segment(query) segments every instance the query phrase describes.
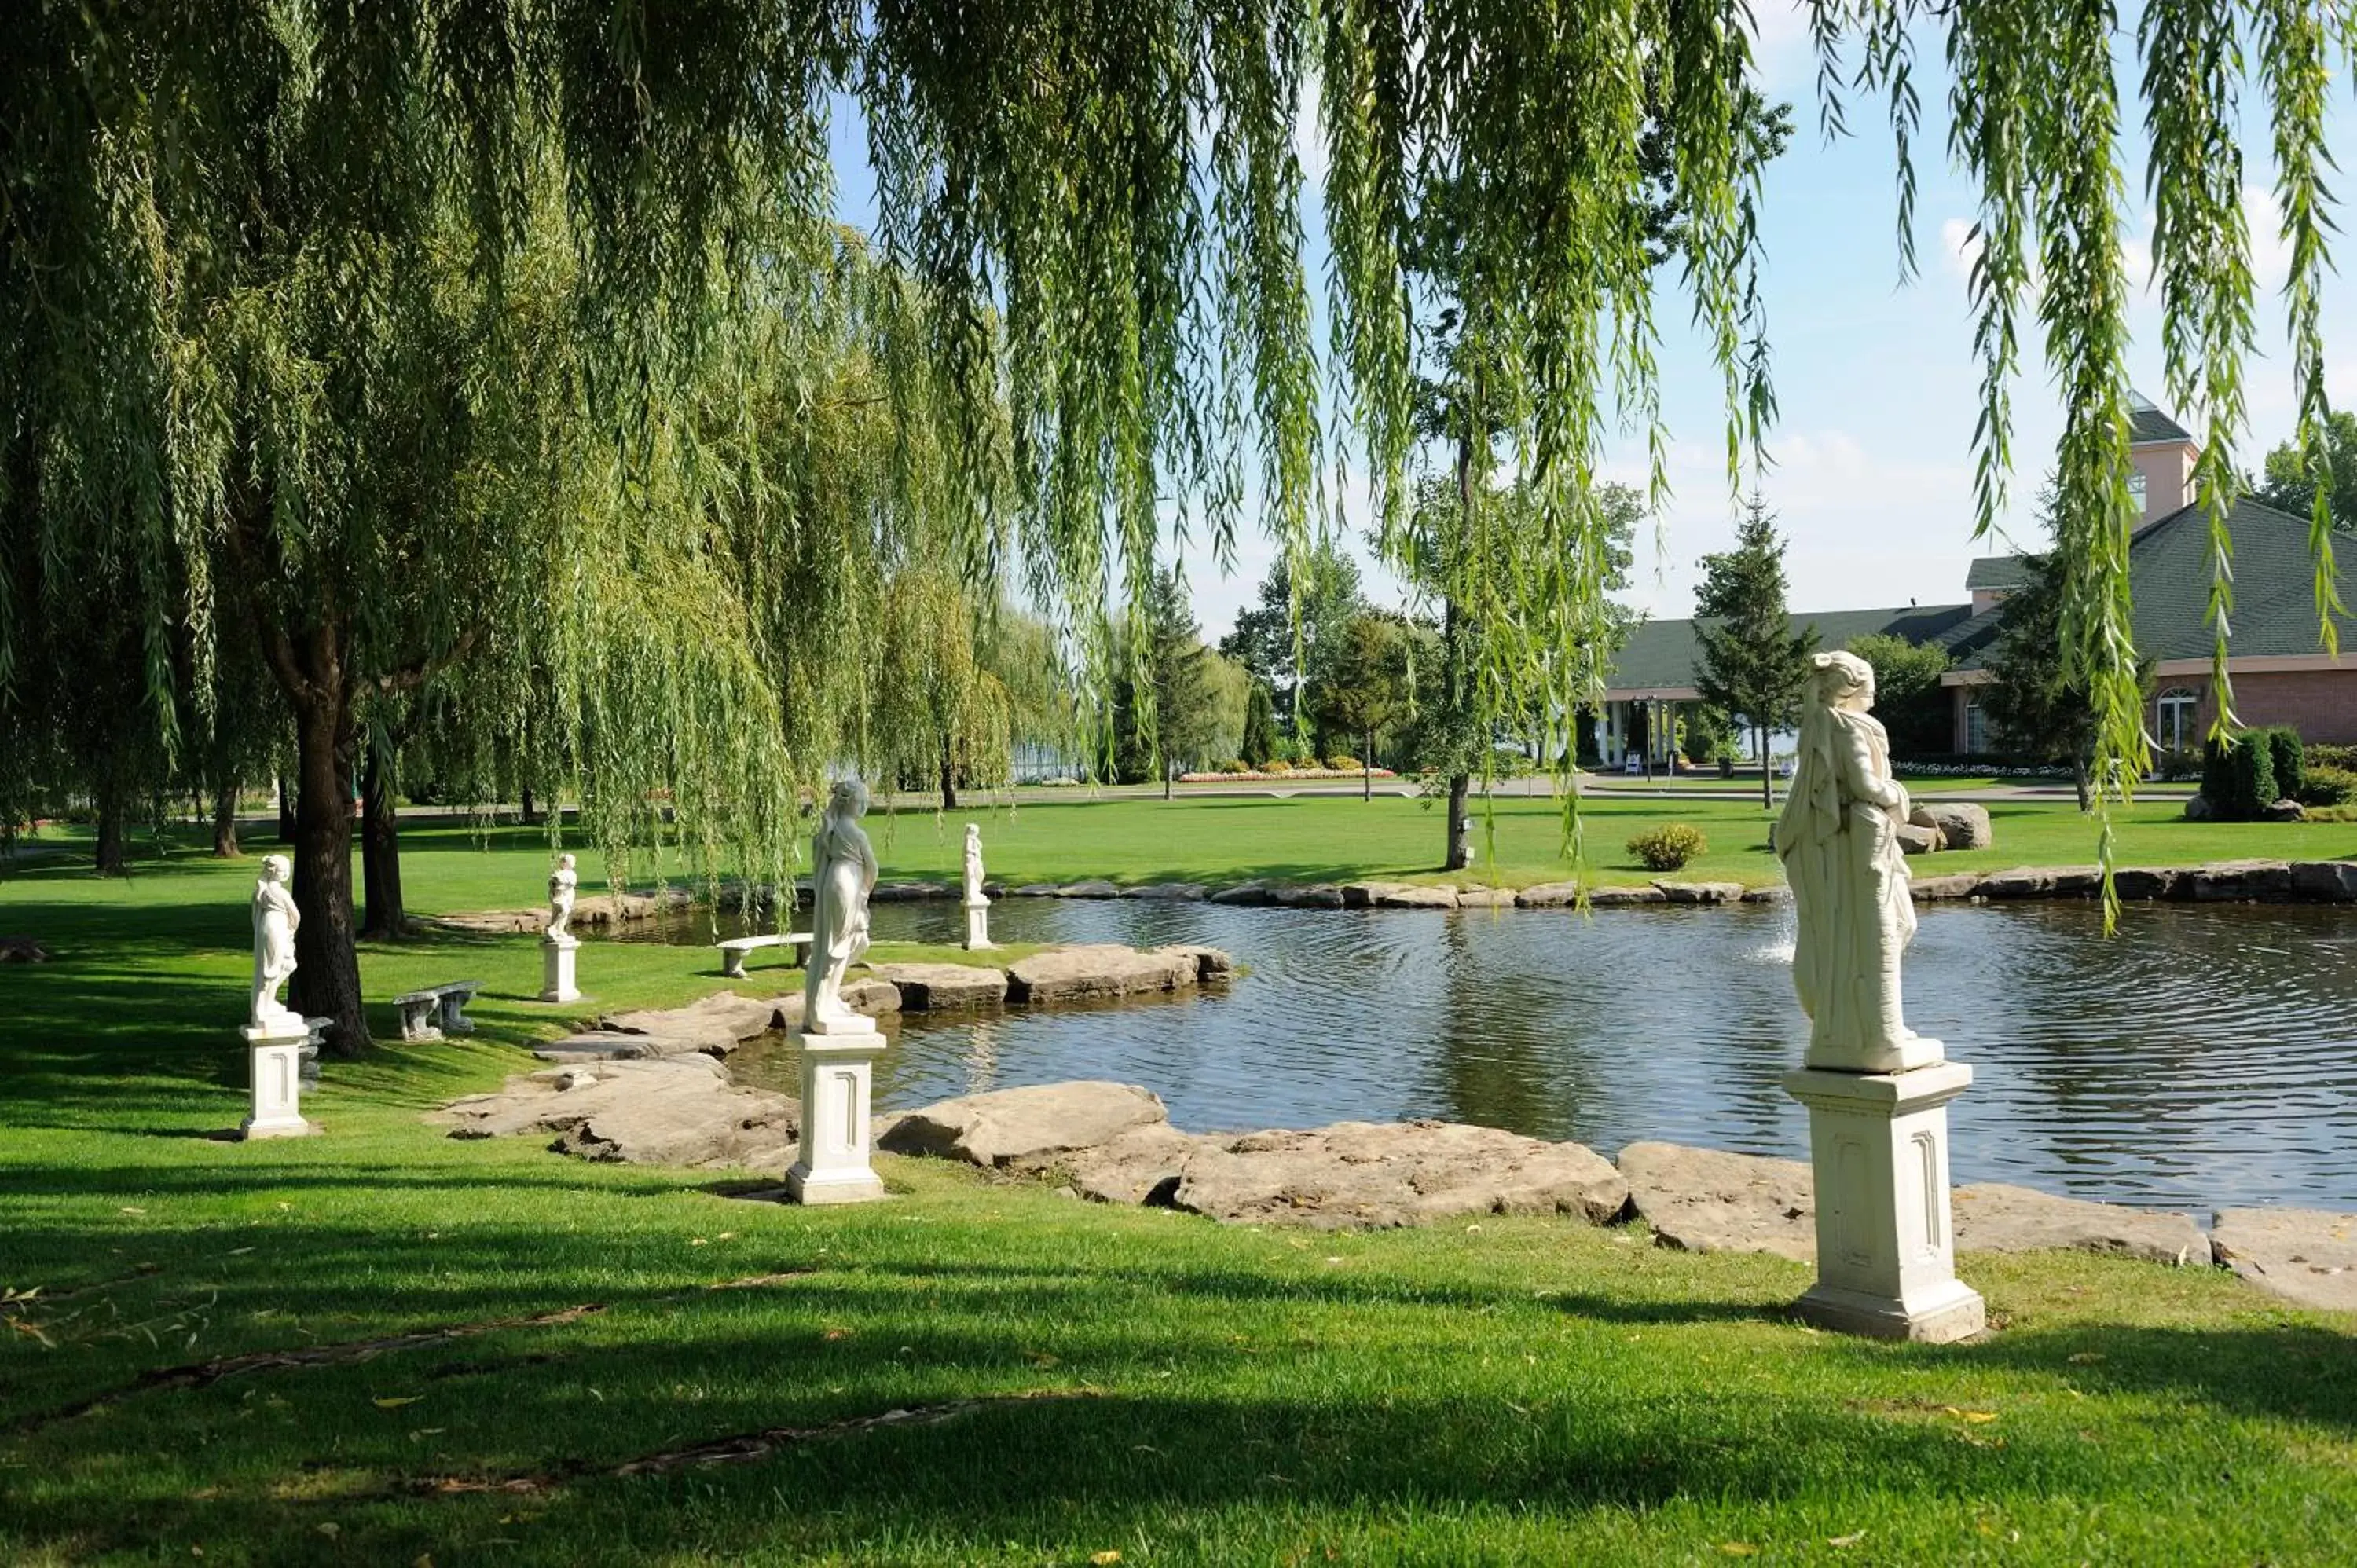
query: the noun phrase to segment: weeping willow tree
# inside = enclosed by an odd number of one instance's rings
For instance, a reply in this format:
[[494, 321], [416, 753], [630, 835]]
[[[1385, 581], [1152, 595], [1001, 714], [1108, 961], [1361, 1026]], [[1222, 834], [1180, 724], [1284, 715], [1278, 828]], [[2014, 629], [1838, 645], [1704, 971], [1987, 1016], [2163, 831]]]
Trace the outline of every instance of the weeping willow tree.
[[[1058, 613], [1097, 684], [1117, 645], [1102, 607], [1146, 602], [1156, 540], [1175, 507], [1231, 546], [1249, 492], [1297, 564], [1318, 526], [1320, 424], [1296, 122], [1314, 73], [1326, 154], [1336, 439], [1359, 456], [1385, 530], [1411, 503], [1416, 368], [1434, 325], [1410, 271], [1428, 192], [1457, 192], [1453, 331], [1480, 371], [1478, 428], [1509, 431], [1528, 548], [1465, 551], [1464, 604], [1516, 634], [1487, 639], [1469, 683], [1477, 714], [1574, 710], [1570, 656], [1604, 614], [1608, 553], [1595, 478], [1609, 442], [1632, 432], [1663, 472], [1657, 366], [1663, 291], [1678, 289], [1723, 378], [1731, 496], [1771, 415], [1751, 150], [1752, 35], [1742, 0], [224, 0], [212, 5], [20, 7], [0, 61], [1, 690], [23, 679], [80, 575], [115, 572], [145, 706], [168, 750], [179, 639], [202, 691], [212, 625], [243, 617], [280, 685], [297, 742], [301, 1004], [337, 1015], [340, 1048], [365, 1039], [350, 935], [346, 792], [361, 694], [473, 672], [493, 713], [621, 831], [662, 820], [696, 845], [780, 834], [786, 789], [845, 734], [845, 672], [825, 640], [871, 639], [879, 623], [845, 563], [889, 575], [893, 530], [834, 499], [818, 425], [855, 415], [793, 346], [841, 334], [825, 126], [830, 92], [856, 95], [878, 184], [877, 251], [926, 308], [897, 320], [875, 368], [894, 410], [938, 434], [909, 448], [940, 559], [963, 577], [1012, 565]], [[1901, 255], [1912, 216], [1916, 50], [1943, 48], [1954, 84], [1949, 151], [1978, 184], [1979, 509], [1986, 528], [2004, 509], [2015, 383], [2031, 331], [2062, 403], [2062, 643], [2097, 712], [2096, 777], [2120, 789], [2144, 759], [2128, 610], [2126, 125], [2112, 5], [2036, 0], [1813, 0], [1829, 125], [1854, 94], [1885, 101], [1897, 135]], [[2158, 0], [2135, 30], [2170, 395], [2206, 422], [2204, 491], [2216, 522], [2221, 647], [2231, 606], [2227, 531], [2255, 314], [2239, 120], [2257, 118], [2292, 263], [2285, 295], [2313, 509], [2319, 620], [2333, 603], [2319, 296], [2330, 223], [2324, 93], [2356, 26], [2346, 2]], [[1674, 222], [1676, 265], [1659, 269], [1646, 213]], [[857, 521], [869, 554], [826, 553]]]

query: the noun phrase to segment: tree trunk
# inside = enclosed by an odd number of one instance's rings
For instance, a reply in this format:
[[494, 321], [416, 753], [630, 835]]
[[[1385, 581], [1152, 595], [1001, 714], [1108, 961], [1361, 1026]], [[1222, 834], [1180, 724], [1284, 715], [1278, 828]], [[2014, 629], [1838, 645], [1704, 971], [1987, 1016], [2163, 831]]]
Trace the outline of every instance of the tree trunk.
[[959, 807], [956, 788], [955, 767], [950, 744], [945, 737], [941, 747], [940, 781], [942, 808], [945, 811], [955, 811]]
[[1362, 800], [1372, 801], [1372, 762], [1374, 738], [1373, 732], [1371, 728], [1365, 736], [1365, 746], [1361, 759], [1362, 770]]
[[[1449, 729], [1454, 738], [1462, 739], [1461, 725], [1468, 698], [1468, 679], [1463, 659], [1461, 618], [1454, 595], [1443, 596], [1442, 653], [1444, 694], [1452, 720]], [[1464, 870], [1469, 864], [1464, 832], [1469, 778], [1462, 754], [1448, 758], [1448, 803], [1445, 826], [1447, 834], [1444, 870]], [[1472, 447], [1469, 413], [1464, 413], [1469, 428], [1459, 432], [1456, 472], [1462, 529], [1469, 531], [1472, 502]]]
[[125, 808], [120, 790], [110, 783], [102, 785], [96, 802], [97, 811], [94, 866], [96, 873], [102, 876], [124, 876], [128, 875], [124, 842]]
[[242, 852], [238, 838], [237, 813], [241, 787], [236, 779], [221, 784], [215, 794], [212, 808], [213, 854], [216, 858], [238, 858]]
[[[331, 1017], [325, 1047], [333, 1055], [349, 1058], [363, 1055], [371, 1046], [359, 973], [353, 921], [350, 762], [351, 736], [350, 694], [345, 690], [339, 660], [323, 649], [301, 691], [289, 693], [296, 722], [297, 764], [293, 890], [301, 922], [296, 936], [297, 968], [289, 986], [289, 1000], [296, 1013]], [[307, 640], [326, 644], [326, 634], [314, 634]]]
[[397, 812], [390, 775], [378, 746], [370, 746], [363, 789], [362, 843], [364, 918], [360, 935], [380, 940], [397, 940], [405, 933], [406, 924], [399, 854]]
[[2093, 806], [2091, 776], [2086, 755], [2083, 752], [2074, 754], [2072, 759], [2072, 773], [2080, 813], [2084, 814], [2093, 811]]
[[279, 843], [289, 843], [294, 842], [297, 830], [296, 819], [285, 778], [282, 775], [276, 780], [277, 823], [275, 835]]
[[521, 790], [521, 821], [523, 825], [536, 825], [540, 819], [532, 788], [527, 784]]
[[1174, 789], [1175, 769], [1171, 762], [1166, 758], [1161, 762], [1161, 768], [1165, 789], [1163, 797], [1166, 801], [1174, 799]]
[[1763, 810], [1772, 811], [1774, 807], [1773, 784], [1773, 767], [1770, 750], [1770, 733], [1765, 724], [1755, 727], [1762, 769], [1762, 797]]

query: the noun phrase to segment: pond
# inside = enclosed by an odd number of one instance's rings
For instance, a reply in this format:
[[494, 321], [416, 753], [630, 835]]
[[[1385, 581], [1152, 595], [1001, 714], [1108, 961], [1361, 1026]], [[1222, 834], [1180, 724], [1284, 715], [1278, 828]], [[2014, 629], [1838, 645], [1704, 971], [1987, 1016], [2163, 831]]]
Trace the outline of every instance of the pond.
[[[903, 1109], [959, 1093], [1082, 1077], [1139, 1082], [1161, 1094], [1180, 1128], [1211, 1132], [1436, 1116], [1587, 1144], [1607, 1154], [1644, 1137], [1805, 1158], [1806, 1116], [1777, 1080], [1800, 1058], [1804, 1025], [1790, 988], [1791, 910], [1775, 907], [1614, 908], [1584, 919], [1569, 911], [1300, 911], [1155, 902], [1006, 899], [992, 909], [994, 936], [1016, 941], [1202, 942], [1228, 950], [1252, 972], [1202, 995], [1085, 1008], [910, 1017], [877, 1069], [878, 1108]], [[1952, 1107], [1955, 1179], [2010, 1181], [2073, 1196], [2190, 1210], [2261, 1202], [2357, 1208], [2357, 913], [2333, 907], [2131, 906], [2109, 940], [2091, 904], [1925, 905], [1906, 971], [1909, 1022], [1975, 1068], [1974, 1087]], [[954, 942], [960, 911], [944, 903], [878, 905], [878, 938]], [[736, 1058], [743, 1076], [792, 1085], [790, 1047], [770, 1040]]]

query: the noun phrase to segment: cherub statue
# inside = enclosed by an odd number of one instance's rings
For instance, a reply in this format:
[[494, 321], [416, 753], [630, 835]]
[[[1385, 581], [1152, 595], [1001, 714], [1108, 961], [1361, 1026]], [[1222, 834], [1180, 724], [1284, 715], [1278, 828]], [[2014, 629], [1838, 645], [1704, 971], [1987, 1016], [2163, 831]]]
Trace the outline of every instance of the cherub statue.
[[578, 881], [576, 857], [571, 852], [560, 854], [549, 880], [550, 917], [544, 930], [545, 940], [570, 941], [569, 920], [575, 906]]

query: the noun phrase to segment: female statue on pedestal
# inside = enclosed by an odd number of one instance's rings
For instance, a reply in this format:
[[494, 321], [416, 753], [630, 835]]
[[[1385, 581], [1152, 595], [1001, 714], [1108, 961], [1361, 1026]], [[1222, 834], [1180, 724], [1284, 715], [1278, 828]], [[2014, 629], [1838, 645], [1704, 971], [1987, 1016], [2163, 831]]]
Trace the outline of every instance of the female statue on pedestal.
[[278, 1001], [276, 992], [296, 970], [295, 937], [301, 919], [286, 883], [292, 868], [285, 856], [274, 854], [264, 856], [252, 905], [254, 958], [248, 1025], [255, 1029], [301, 1025], [301, 1017]]
[[978, 824], [969, 823], [964, 828], [963, 856], [963, 903], [970, 907], [987, 902], [984, 893], [985, 868]]
[[1914, 1036], [1901, 1017], [1900, 956], [1917, 929], [1897, 827], [1909, 818], [1910, 796], [1891, 777], [1886, 730], [1867, 713], [1876, 693], [1873, 670], [1847, 651], [1815, 654], [1801, 725], [1799, 754], [1786, 806], [1775, 828], [1772, 841], [1792, 888], [1798, 922], [1792, 971], [1799, 999], [1812, 1024], [1808, 1066], [1871, 1073], [1901, 1070], [1942, 1060], [1939, 1043]]
[[834, 785], [820, 825], [813, 837], [814, 903], [805, 993], [804, 1029], [815, 1033], [871, 1027], [869, 1021], [848, 1010], [840, 997], [845, 970], [865, 955], [869, 946], [868, 900], [877, 878], [877, 865], [870, 842], [857, 821], [869, 807], [868, 792], [857, 779], [842, 779]]

